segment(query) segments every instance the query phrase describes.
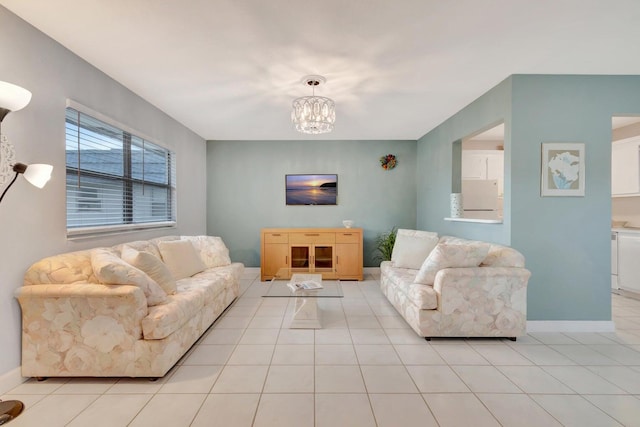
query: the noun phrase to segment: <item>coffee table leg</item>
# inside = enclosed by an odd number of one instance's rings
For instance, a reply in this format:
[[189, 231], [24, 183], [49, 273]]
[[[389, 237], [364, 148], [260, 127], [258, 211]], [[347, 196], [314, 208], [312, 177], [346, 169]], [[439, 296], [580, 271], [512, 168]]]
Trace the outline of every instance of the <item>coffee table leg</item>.
[[295, 297], [293, 302], [290, 306], [290, 311], [289, 315], [290, 321], [289, 328], [296, 329], [321, 329], [320, 316], [320, 310], [317, 304], [317, 298]]

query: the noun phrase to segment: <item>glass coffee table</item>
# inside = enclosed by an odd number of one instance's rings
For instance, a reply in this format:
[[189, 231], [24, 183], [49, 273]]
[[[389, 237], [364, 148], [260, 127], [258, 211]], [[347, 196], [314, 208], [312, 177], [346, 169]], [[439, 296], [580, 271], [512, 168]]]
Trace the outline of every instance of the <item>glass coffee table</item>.
[[[322, 280], [323, 273], [329, 276], [333, 275], [333, 271], [329, 269], [315, 269], [312, 273], [304, 269], [288, 269], [282, 268], [276, 273], [270, 283], [263, 297], [288, 298], [294, 298], [287, 313], [288, 327], [294, 329], [321, 329], [321, 310], [318, 306], [318, 300], [322, 298], [342, 298], [343, 294], [341, 285], [339, 280]], [[310, 286], [322, 286], [316, 289], [305, 289], [305, 285]]]

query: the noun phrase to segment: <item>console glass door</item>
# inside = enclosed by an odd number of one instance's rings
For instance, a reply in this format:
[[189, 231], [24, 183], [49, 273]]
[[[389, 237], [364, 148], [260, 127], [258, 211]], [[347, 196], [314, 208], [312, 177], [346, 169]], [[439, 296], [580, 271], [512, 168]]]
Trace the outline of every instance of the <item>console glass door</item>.
[[310, 246], [291, 246], [291, 268], [310, 268]]
[[316, 268], [329, 269], [333, 268], [333, 246], [325, 245], [315, 245], [314, 248], [315, 259], [315, 263], [314, 267]]

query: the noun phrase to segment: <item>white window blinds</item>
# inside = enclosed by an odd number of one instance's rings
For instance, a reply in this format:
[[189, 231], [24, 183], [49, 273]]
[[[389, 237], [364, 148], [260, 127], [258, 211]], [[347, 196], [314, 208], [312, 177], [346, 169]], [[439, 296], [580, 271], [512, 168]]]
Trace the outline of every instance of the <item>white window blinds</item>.
[[67, 225], [69, 235], [100, 232], [123, 229], [173, 225], [175, 221], [176, 174], [174, 153], [114, 125], [95, 118], [69, 106], [66, 110], [66, 169]]

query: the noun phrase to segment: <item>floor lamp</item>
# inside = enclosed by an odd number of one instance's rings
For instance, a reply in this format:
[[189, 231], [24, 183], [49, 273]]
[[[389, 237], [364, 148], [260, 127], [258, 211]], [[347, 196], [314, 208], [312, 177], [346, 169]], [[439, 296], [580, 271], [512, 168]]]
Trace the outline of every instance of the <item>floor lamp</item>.
[[[2, 121], [10, 112], [19, 110], [25, 107], [31, 101], [31, 93], [27, 90], [13, 84], [0, 81], [0, 186], [5, 184], [6, 181], [11, 178], [13, 172], [15, 175], [0, 197], [0, 203], [8, 190], [16, 180], [18, 175], [22, 174], [26, 180], [41, 189], [50, 178], [53, 167], [50, 165], [39, 164], [27, 165], [15, 162], [15, 151], [13, 146], [1, 132]], [[13, 400], [0, 401], [0, 425], [7, 423], [19, 415], [24, 410], [24, 405], [21, 401]]]

